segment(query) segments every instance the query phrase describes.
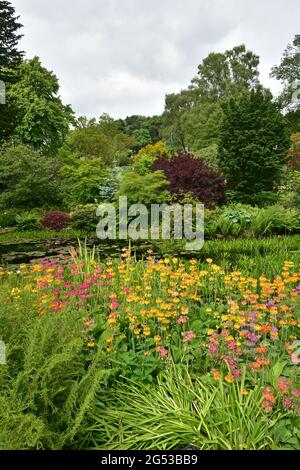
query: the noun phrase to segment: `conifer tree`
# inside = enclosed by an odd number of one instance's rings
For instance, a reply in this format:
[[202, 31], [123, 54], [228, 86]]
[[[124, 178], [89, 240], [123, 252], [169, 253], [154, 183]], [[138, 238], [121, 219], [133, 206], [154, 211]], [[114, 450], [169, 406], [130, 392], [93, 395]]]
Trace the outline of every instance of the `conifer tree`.
[[284, 119], [277, 106], [272, 100], [271, 92], [260, 87], [255, 90], [248, 92], [237, 98], [233, 98], [224, 105], [224, 117], [221, 129], [218, 158], [220, 167], [226, 179], [228, 189], [234, 191], [239, 199], [246, 202], [252, 202], [256, 196], [262, 193], [272, 191], [275, 185], [280, 179], [282, 168], [286, 161], [289, 142]]

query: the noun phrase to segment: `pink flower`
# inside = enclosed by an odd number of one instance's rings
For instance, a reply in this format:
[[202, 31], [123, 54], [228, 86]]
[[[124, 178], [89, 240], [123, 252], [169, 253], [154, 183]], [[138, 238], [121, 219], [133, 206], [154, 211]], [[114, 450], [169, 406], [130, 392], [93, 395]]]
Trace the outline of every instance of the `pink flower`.
[[162, 346], [158, 346], [156, 349], [158, 352], [161, 358], [163, 358], [167, 356], [168, 355], [168, 351], [164, 348]]
[[298, 389], [293, 389], [295, 390], [291, 390], [293, 391], [291, 392], [294, 397], [300, 397], [300, 390]]
[[264, 410], [268, 413], [271, 413], [273, 411], [273, 407], [272, 403], [267, 400], [264, 400], [261, 405]]
[[236, 349], [236, 343], [233, 339], [233, 341], [229, 341], [228, 344], [228, 348], [233, 351], [237, 350]]
[[299, 364], [300, 362], [300, 355], [298, 351], [295, 351], [290, 355], [292, 363], [295, 364]]
[[120, 305], [120, 304], [117, 299], [112, 299], [111, 304], [111, 309], [113, 310], [117, 309]]
[[91, 283], [90, 281], [86, 281], [85, 283], [79, 285], [80, 289], [88, 289], [90, 287]]
[[278, 378], [277, 386], [280, 392], [284, 394], [285, 394], [289, 393], [289, 389], [291, 382], [285, 377], [282, 376]]
[[178, 324], [185, 324], [187, 322], [188, 318], [185, 316], [180, 316], [177, 321]]
[[274, 392], [271, 386], [266, 386], [263, 390], [262, 392], [263, 396], [265, 399], [266, 400], [272, 404], [275, 404], [276, 400]]
[[80, 298], [85, 299], [93, 297], [93, 295], [83, 292], [82, 291], [79, 295]]
[[38, 287], [45, 287], [49, 286], [49, 283], [46, 281], [42, 281], [44, 282], [39, 282], [38, 285]]
[[242, 371], [238, 369], [233, 369], [233, 374], [235, 378], [238, 378], [242, 376]]
[[191, 330], [186, 333], [182, 333], [183, 338], [183, 342], [187, 342], [191, 341], [196, 338], [196, 334]]
[[208, 346], [208, 348], [212, 357], [215, 357], [218, 353], [218, 345], [214, 343], [209, 343]]
[[295, 403], [292, 397], [284, 397], [282, 400], [282, 404], [285, 409], [290, 409], [294, 407]]

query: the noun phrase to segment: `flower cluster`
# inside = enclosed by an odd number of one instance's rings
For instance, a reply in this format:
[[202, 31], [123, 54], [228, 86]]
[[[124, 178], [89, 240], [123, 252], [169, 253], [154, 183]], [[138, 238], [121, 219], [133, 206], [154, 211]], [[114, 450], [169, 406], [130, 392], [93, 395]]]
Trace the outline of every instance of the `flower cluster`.
[[[239, 380], [245, 370], [248, 378], [264, 377], [278, 359], [283, 358], [294, 371], [300, 361], [298, 336], [300, 324], [296, 312], [300, 291], [300, 274], [292, 262], [285, 262], [281, 272], [272, 280], [262, 275], [258, 279], [244, 275], [241, 271], [226, 272], [210, 259], [203, 264], [193, 259], [188, 261], [175, 258], [155, 259], [150, 254], [146, 260], [136, 262], [126, 251], [120, 260], [108, 260], [104, 263], [78, 260], [74, 252], [71, 256], [40, 260], [28, 266], [20, 265], [18, 285], [12, 287], [8, 296], [0, 300], [7, 303], [13, 303], [17, 311], [24, 298], [30, 298], [37, 315], [76, 315], [80, 320], [87, 354], [91, 355], [100, 349], [121, 362], [124, 351], [134, 354], [141, 353], [164, 364], [181, 350], [181, 356], [200, 357], [206, 372], [212, 373], [215, 380], [223, 378], [228, 385]], [[281, 376], [276, 393], [283, 408], [297, 410], [299, 398], [299, 388]], [[268, 385], [263, 391], [262, 406], [267, 413], [272, 411], [276, 402], [275, 391]], [[6, 277], [6, 272], [1, 270], [1, 283]]]

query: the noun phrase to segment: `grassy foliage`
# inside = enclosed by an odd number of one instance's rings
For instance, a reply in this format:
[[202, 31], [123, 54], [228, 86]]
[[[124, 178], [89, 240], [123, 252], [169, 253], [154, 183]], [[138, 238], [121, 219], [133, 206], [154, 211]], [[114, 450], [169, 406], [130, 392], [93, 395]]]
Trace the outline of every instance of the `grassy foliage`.
[[92, 425], [86, 429], [83, 445], [94, 449], [125, 450], [179, 450], [188, 445], [192, 445], [201, 450], [254, 450], [268, 449], [276, 444], [272, 436], [272, 430], [280, 418], [280, 413], [267, 420], [268, 425], [266, 427], [266, 417], [261, 408], [261, 391], [259, 386], [255, 386], [249, 393], [245, 395], [245, 375], [240, 383], [229, 385], [222, 381], [215, 384], [205, 378], [191, 376], [187, 370], [172, 366], [160, 376], [155, 387], [129, 382], [120, 384], [110, 395], [109, 400], [103, 400], [103, 394], [98, 393], [91, 415]]
[[17, 231], [12, 231], [5, 233], [0, 233], [0, 243], [4, 243], [23, 242], [35, 240], [36, 241], [42, 241], [52, 239], [58, 239], [56, 240], [65, 239], [72, 239], [77, 240], [82, 235], [80, 231], [75, 229], [69, 229], [60, 231], [44, 230], [27, 230], [23, 232]]

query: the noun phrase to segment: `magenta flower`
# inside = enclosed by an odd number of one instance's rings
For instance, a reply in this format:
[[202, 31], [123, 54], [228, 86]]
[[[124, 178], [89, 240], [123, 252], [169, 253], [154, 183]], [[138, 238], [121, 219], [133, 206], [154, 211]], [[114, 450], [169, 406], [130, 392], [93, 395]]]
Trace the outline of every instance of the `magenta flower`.
[[39, 282], [38, 285], [38, 287], [45, 287], [49, 286], [49, 283], [46, 281], [42, 281], [44, 282]]

